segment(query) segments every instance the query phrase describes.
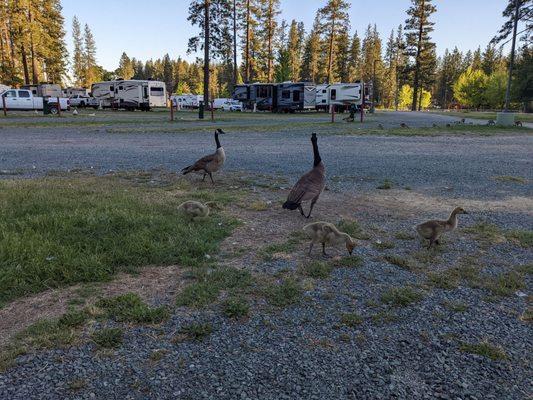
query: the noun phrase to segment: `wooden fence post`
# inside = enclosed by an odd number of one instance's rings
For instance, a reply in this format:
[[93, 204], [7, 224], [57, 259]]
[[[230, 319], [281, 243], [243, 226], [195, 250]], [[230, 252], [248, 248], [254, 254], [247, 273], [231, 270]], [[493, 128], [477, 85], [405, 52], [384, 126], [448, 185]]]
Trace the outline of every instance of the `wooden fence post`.
[[56, 105], [58, 113], [58, 116], [62, 115], [61, 114], [60, 98], [58, 96], [57, 99], [57, 105]]
[[331, 123], [334, 123], [335, 121], [335, 107], [334, 105], [330, 105], [331, 117]]
[[170, 101], [170, 120], [173, 121], [174, 121], [174, 108], [172, 98]]

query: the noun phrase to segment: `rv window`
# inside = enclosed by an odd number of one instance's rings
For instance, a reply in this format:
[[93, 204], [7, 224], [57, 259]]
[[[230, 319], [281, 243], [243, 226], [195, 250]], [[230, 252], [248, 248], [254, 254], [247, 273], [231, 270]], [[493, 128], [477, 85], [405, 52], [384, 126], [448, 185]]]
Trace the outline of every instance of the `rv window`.
[[293, 101], [297, 102], [300, 101], [300, 91], [294, 91], [293, 94]]
[[327, 91], [328, 90], [322, 90], [322, 92], [324, 95]]
[[21, 90], [19, 92], [19, 97], [24, 98], [29, 98], [30, 96], [30, 95], [29, 91]]
[[147, 87], [143, 87], [143, 95], [145, 99], [148, 98], [148, 89]]
[[336, 100], [336, 89], [331, 89], [330, 95], [330, 99], [332, 100]]
[[290, 90], [283, 90], [282, 93], [282, 98], [285, 99], [290, 99]]
[[164, 94], [164, 89], [161, 87], [151, 87], [150, 90], [150, 94], [153, 96], [163, 96]]
[[112, 91], [114, 91], [114, 86], [110, 86], [109, 90]]
[[118, 90], [123, 90], [123, 86], [120, 85], [118, 88]]

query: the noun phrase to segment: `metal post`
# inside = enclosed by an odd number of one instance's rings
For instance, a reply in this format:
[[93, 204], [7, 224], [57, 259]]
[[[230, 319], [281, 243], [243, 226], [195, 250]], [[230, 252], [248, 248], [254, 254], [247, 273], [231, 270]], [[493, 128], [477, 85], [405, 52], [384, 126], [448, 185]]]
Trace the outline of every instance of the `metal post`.
[[504, 112], [509, 112], [511, 86], [513, 67], [514, 67], [515, 51], [516, 40], [518, 19], [519, 17], [519, 8], [520, 2], [519, 0], [515, 0], [515, 10], [513, 30], [512, 43], [510, 60], [509, 67], [509, 73], [506, 91], [505, 100]]
[[170, 120], [173, 121], [174, 121], [174, 107], [172, 99], [170, 99]]
[[334, 123], [335, 121], [335, 107], [334, 105], [330, 105], [331, 117], [331, 123]]
[[58, 113], [58, 116], [62, 115], [61, 114], [60, 98], [58, 96], [57, 99], [57, 105], [56, 105]]
[[364, 115], [364, 109], [365, 97], [365, 93], [364, 82], [361, 81], [361, 97], [360, 116], [360, 122], [363, 123]]
[[7, 109], [6, 104], [5, 95], [2, 95], [3, 110], [4, 116], [7, 116]]

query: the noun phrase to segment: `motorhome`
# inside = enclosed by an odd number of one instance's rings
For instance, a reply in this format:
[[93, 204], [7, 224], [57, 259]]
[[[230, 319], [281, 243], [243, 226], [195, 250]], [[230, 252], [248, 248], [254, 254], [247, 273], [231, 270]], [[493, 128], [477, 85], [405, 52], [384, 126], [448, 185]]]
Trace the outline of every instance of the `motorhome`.
[[348, 110], [353, 103], [358, 107], [364, 106], [364, 97], [362, 93], [364, 85], [360, 82], [355, 83], [345, 83], [323, 84], [316, 86], [316, 109], [328, 111], [331, 105], [335, 107], [335, 111], [340, 112]]
[[199, 106], [201, 101], [203, 101], [203, 95], [183, 94], [181, 95], [172, 95], [170, 99], [175, 107], [179, 109], [197, 109]]
[[112, 81], [99, 82], [92, 85], [91, 91], [93, 96], [103, 108], [108, 107], [113, 107], [131, 110], [139, 109], [142, 110], [149, 110], [154, 107], [165, 107], [167, 98], [166, 94], [165, 83], [160, 81], [142, 80], [116, 80]]
[[23, 85], [20, 89], [29, 90], [34, 96], [39, 97], [64, 97], [60, 84], [44, 83], [34, 85]]
[[279, 112], [289, 112], [309, 110], [315, 109], [316, 101], [315, 103], [316, 95], [316, 84], [309, 82], [284, 82], [277, 85], [277, 98], [275, 110]]
[[241, 102], [246, 109], [252, 109], [253, 107], [251, 100], [251, 85], [249, 84], [241, 84], [239, 85], [235, 85], [232, 98], [237, 101]]

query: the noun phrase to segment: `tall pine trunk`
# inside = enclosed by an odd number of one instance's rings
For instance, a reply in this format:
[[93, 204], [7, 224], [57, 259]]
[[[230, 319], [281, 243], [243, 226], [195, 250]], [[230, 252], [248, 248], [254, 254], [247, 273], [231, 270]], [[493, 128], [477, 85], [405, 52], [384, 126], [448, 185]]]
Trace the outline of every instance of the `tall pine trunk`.
[[207, 107], [209, 103], [209, 94], [210, 72], [210, 61], [209, 57], [210, 35], [210, 25], [209, 16], [210, 0], [204, 0], [204, 106]]
[[335, 19], [334, 17], [331, 24], [331, 28], [329, 42], [328, 61], [328, 65], [327, 84], [331, 83], [332, 78], [333, 56], [334, 33], [335, 27]]
[[417, 52], [415, 62], [415, 71], [413, 87], [413, 98], [411, 110], [416, 112], [417, 108], [418, 97], [420, 74], [420, 60], [422, 45], [422, 41], [424, 21], [425, 14], [424, 10], [425, 6], [425, 0], [421, 0], [420, 5], [419, 28], [418, 37]]
[[24, 78], [24, 82], [26, 85], [30, 84], [30, 80], [28, 64], [27, 58], [26, 51], [24, 44], [21, 44], [21, 54], [23, 69]]
[[245, 50], [245, 68], [246, 72], [245, 73], [246, 77], [245, 78], [247, 84], [250, 80], [251, 75], [250, 56], [250, 41], [251, 37], [250, 33], [251, 33], [250, 21], [251, 17], [250, 6], [250, 0], [246, 0], [246, 27]]
[[236, 0], [233, 0], [233, 83], [234, 87], [237, 84], [238, 78], [237, 53], [237, 28], [236, 7]]

